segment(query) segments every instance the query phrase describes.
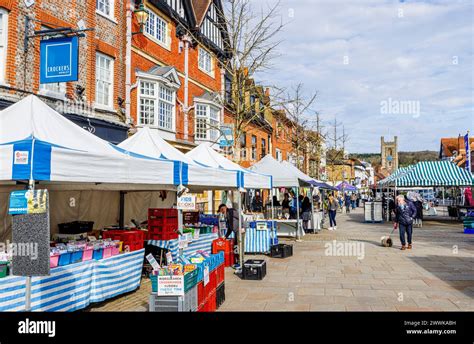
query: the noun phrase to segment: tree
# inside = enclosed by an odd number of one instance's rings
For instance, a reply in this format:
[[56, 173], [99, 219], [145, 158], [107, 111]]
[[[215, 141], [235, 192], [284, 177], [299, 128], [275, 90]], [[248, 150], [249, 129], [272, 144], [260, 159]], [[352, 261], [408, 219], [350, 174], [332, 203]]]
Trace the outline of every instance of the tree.
[[272, 60], [278, 55], [277, 48], [281, 42], [276, 38], [284, 26], [283, 22], [277, 19], [280, 6], [279, 2], [260, 11], [254, 9], [249, 0], [225, 0], [224, 5], [224, 12], [222, 16], [225, 20], [226, 29], [228, 33], [227, 61], [223, 67], [230, 78], [230, 96], [225, 100], [225, 104], [233, 115], [234, 135], [234, 152], [238, 153], [240, 149], [240, 140], [248, 126], [257, 119], [261, 118], [276, 105], [274, 101], [282, 91], [276, 87], [272, 87], [277, 92], [271, 99], [266, 91], [262, 91], [264, 87], [256, 85], [253, 79], [256, 73], [270, 69], [272, 65]]
[[[338, 122], [336, 116], [330, 130], [327, 135], [329, 147], [327, 153], [326, 158], [331, 174], [333, 185], [336, 181], [336, 173], [335, 166], [339, 166], [344, 164], [345, 156], [345, 150], [348, 139], [349, 138], [345, 131], [345, 127], [341, 124], [343, 123]], [[342, 135], [338, 133], [340, 133], [340, 129], [341, 125], [342, 125]]]
[[311, 117], [310, 113], [317, 114], [312, 108], [317, 98], [317, 92], [315, 92], [308, 97], [304, 96], [304, 85], [300, 83], [289, 92], [287, 93], [287, 97], [282, 104], [291, 123], [291, 129], [292, 133], [291, 137], [292, 143], [296, 153], [296, 166], [301, 170], [307, 170], [303, 165], [302, 161], [304, 162], [309, 153], [311, 147], [311, 143], [316, 143], [320, 138], [314, 137], [312, 117]]

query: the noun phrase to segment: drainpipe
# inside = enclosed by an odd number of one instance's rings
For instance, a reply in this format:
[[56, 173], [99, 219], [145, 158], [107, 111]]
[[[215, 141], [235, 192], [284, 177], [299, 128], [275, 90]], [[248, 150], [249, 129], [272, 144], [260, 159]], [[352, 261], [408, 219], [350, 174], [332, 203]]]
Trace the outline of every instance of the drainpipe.
[[221, 78], [221, 99], [222, 103], [221, 116], [221, 124], [225, 123], [224, 122], [224, 113], [225, 95], [225, 70], [223, 66], [220, 68]]
[[182, 39], [184, 44], [184, 54], [185, 52], [184, 61], [184, 72], [185, 76], [184, 85], [184, 140], [188, 140], [189, 124], [189, 120], [188, 116], [189, 110], [189, 98], [188, 100], [189, 92], [189, 46], [191, 42], [191, 38], [187, 35], [184, 35]]
[[131, 0], [128, 0], [126, 8], [126, 53], [125, 62], [126, 68], [125, 91], [125, 104], [126, 124], [131, 124], [131, 63], [131, 59], [132, 37], [132, 23], [133, 5], [131, 4]]

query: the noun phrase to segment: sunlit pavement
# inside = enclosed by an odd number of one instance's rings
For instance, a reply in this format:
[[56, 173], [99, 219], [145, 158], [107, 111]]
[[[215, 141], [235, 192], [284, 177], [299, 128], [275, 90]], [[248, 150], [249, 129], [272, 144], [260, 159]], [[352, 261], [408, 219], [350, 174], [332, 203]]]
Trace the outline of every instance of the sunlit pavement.
[[[350, 214], [337, 214], [338, 226], [335, 232], [324, 229], [318, 234], [305, 235], [302, 242], [287, 242], [294, 245], [294, 256], [286, 259], [275, 259], [263, 256], [267, 261], [267, 274], [263, 281], [245, 281], [235, 276], [230, 268], [226, 270], [226, 301], [218, 311], [474, 311], [474, 235], [463, 234], [462, 223], [451, 221], [425, 221], [422, 228], [414, 228], [413, 250], [401, 251], [397, 232], [393, 234], [394, 247], [386, 248], [381, 246], [381, 237], [390, 233], [392, 226], [388, 224], [363, 223], [363, 210], [360, 208]], [[144, 282], [138, 291], [92, 308], [93, 311], [145, 311], [150, 290], [149, 282]]]

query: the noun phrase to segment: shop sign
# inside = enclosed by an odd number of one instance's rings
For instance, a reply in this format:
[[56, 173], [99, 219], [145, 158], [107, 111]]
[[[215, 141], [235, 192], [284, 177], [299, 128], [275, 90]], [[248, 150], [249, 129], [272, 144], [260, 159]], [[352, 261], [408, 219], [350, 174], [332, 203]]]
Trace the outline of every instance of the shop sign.
[[267, 230], [267, 223], [265, 222], [256, 222], [256, 230]]
[[68, 37], [44, 39], [40, 42], [40, 84], [75, 81], [79, 80], [78, 79], [78, 36]]
[[157, 276], [158, 287], [157, 292], [158, 296], [184, 296], [185, 293], [184, 288], [184, 275], [178, 275], [176, 276]]
[[177, 201], [177, 207], [179, 210], [190, 211], [194, 211], [196, 208], [196, 196], [192, 195], [186, 195], [179, 197]]
[[17, 165], [28, 165], [29, 151], [15, 151], [14, 154], [14, 164]]
[[221, 137], [219, 143], [220, 147], [232, 147], [234, 144], [233, 130], [234, 131], [233, 125], [221, 125], [220, 128], [221, 133]]
[[9, 214], [12, 215], [37, 214], [43, 214], [47, 212], [47, 202], [48, 190], [20, 190], [18, 191], [14, 191], [10, 193], [9, 210]]

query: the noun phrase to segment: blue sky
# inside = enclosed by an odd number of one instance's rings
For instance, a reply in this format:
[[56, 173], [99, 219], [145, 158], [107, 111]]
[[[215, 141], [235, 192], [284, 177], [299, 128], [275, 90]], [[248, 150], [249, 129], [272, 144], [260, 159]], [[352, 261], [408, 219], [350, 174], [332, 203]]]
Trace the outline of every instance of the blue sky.
[[[474, 40], [473, 36], [474, 0], [403, 1], [387, 0], [281, 0], [281, 14], [287, 25], [279, 38], [284, 39], [279, 49], [281, 55], [274, 62], [274, 70], [258, 75], [257, 79], [263, 84], [289, 88], [302, 81], [308, 93], [318, 91], [318, 100], [314, 107], [321, 115], [326, 124], [335, 118], [343, 123], [349, 135], [348, 150], [352, 152], [380, 152], [380, 136], [399, 136], [400, 150], [406, 151], [425, 150], [439, 150], [440, 137], [456, 137], [470, 129], [474, 137], [474, 103], [473, 99], [474, 81]], [[277, 0], [252, 0], [256, 10]], [[403, 109], [392, 107], [403, 104], [413, 106]], [[389, 111], [382, 110], [382, 105], [390, 103]]]

